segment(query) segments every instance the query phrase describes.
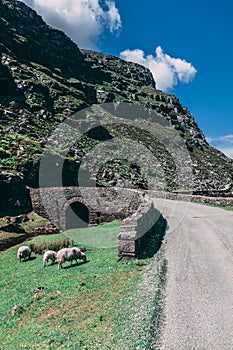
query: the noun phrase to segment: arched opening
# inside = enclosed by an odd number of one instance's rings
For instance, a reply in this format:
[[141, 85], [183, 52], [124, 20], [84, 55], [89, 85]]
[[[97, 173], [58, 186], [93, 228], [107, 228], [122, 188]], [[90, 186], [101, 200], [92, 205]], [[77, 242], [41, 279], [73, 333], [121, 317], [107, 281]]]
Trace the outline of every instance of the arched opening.
[[81, 228], [87, 227], [89, 222], [89, 211], [87, 207], [83, 204], [79, 202], [75, 202], [70, 204], [66, 211], [66, 229]]

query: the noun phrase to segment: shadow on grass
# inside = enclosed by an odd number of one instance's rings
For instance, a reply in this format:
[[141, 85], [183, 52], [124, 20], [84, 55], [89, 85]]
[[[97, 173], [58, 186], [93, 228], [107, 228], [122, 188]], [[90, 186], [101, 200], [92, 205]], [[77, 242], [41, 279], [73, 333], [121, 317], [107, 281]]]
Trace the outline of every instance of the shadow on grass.
[[53, 262], [51, 262], [44, 265], [44, 268], [55, 265], [57, 265], [57, 261]]
[[37, 257], [35, 256], [31, 257], [28, 259], [24, 261], [26, 262], [27, 261], [31, 261], [37, 259]]
[[34, 260], [38, 258], [34, 256], [29, 258], [23, 259], [22, 257], [21, 263], [26, 263]]
[[62, 267], [63, 269], [67, 269], [75, 267], [80, 266], [89, 262], [91, 261], [89, 260], [85, 261], [87, 262], [78, 262], [74, 264], [71, 264], [67, 266]]

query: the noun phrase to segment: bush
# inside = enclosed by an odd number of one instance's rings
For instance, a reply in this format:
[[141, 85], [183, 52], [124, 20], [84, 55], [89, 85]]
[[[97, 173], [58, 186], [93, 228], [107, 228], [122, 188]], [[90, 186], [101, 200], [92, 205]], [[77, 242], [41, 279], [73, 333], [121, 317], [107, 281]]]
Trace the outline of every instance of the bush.
[[57, 251], [63, 248], [65, 248], [70, 247], [74, 245], [74, 241], [72, 239], [68, 238], [64, 238], [59, 240], [45, 241], [47, 240], [37, 242], [33, 240], [29, 245], [30, 248], [32, 252], [33, 252], [36, 254], [42, 254], [47, 250], [52, 250]]

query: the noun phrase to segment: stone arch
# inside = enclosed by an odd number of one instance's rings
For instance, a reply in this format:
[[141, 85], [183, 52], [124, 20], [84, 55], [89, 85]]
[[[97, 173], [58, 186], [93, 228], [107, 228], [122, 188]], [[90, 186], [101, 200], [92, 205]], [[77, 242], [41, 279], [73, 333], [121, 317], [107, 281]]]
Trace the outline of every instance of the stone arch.
[[65, 228], [65, 229], [80, 228], [87, 227], [89, 223], [90, 217], [90, 211], [88, 207], [81, 198], [78, 198], [74, 197], [65, 204], [63, 208], [63, 224]]

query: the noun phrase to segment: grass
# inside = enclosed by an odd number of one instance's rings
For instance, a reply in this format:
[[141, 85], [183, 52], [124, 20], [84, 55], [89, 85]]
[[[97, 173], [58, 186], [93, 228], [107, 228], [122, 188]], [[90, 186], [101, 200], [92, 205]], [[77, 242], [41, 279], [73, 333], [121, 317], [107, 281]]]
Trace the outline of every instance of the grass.
[[117, 247], [117, 236], [120, 231], [120, 227], [123, 220], [115, 220], [115, 221], [102, 225], [91, 227], [87, 230], [88, 229], [73, 229], [65, 231], [64, 234], [68, 237], [78, 242], [82, 245], [86, 245], [90, 247], [107, 248], [113, 247]]
[[27, 232], [29, 233], [33, 232], [35, 228], [39, 226], [43, 226], [49, 223], [50, 223], [49, 220], [44, 218], [40, 216], [34, 212], [32, 212], [28, 214], [28, 216], [31, 221], [28, 221], [21, 223], [21, 227]]
[[0, 229], [0, 241], [4, 241], [12, 238], [16, 238], [20, 236], [22, 236], [25, 234], [21, 234], [10, 232], [5, 232]]
[[[139, 345], [142, 350], [150, 349], [149, 340], [138, 336], [138, 330], [148, 330], [154, 314], [150, 304], [146, 309], [147, 311], [141, 315], [140, 325], [136, 324], [141, 305], [145, 303], [144, 292], [147, 288], [146, 284], [142, 282], [148, 268], [154, 263], [154, 258], [141, 261], [134, 260], [117, 263], [117, 251], [115, 247], [107, 247], [103, 249], [95, 244], [96, 240], [90, 240], [90, 236], [103, 236], [96, 241], [102, 241], [104, 234], [108, 242], [112, 242], [120, 227], [120, 221], [111, 223], [97, 227], [82, 229], [75, 244], [81, 244], [81, 238], [87, 247], [87, 263], [72, 264], [70, 268], [69, 262], [64, 264], [64, 269], [58, 271], [56, 263], [43, 268], [42, 256], [33, 254], [31, 260], [20, 263], [16, 259], [17, 246], [2, 252], [0, 256], [1, 274], [0, 334], [1, 350], [16, 349], [52, 349], [90, 350], [98, 349], [105, 350], [109, 349], [136, 350]], [[52, 235], [34, 238], [38, 240], [52, 240]], [[33, 292], [39, 285], [44, 287], [43, 292], [38, 294]], [[17, 304], [17, 311], [13, 316], [10, 310]], [[152, 305], [156, 304], [153, 295]]]
[[233, 211], [233, 206], [225, 206], [224, 209], [226, 210]]

